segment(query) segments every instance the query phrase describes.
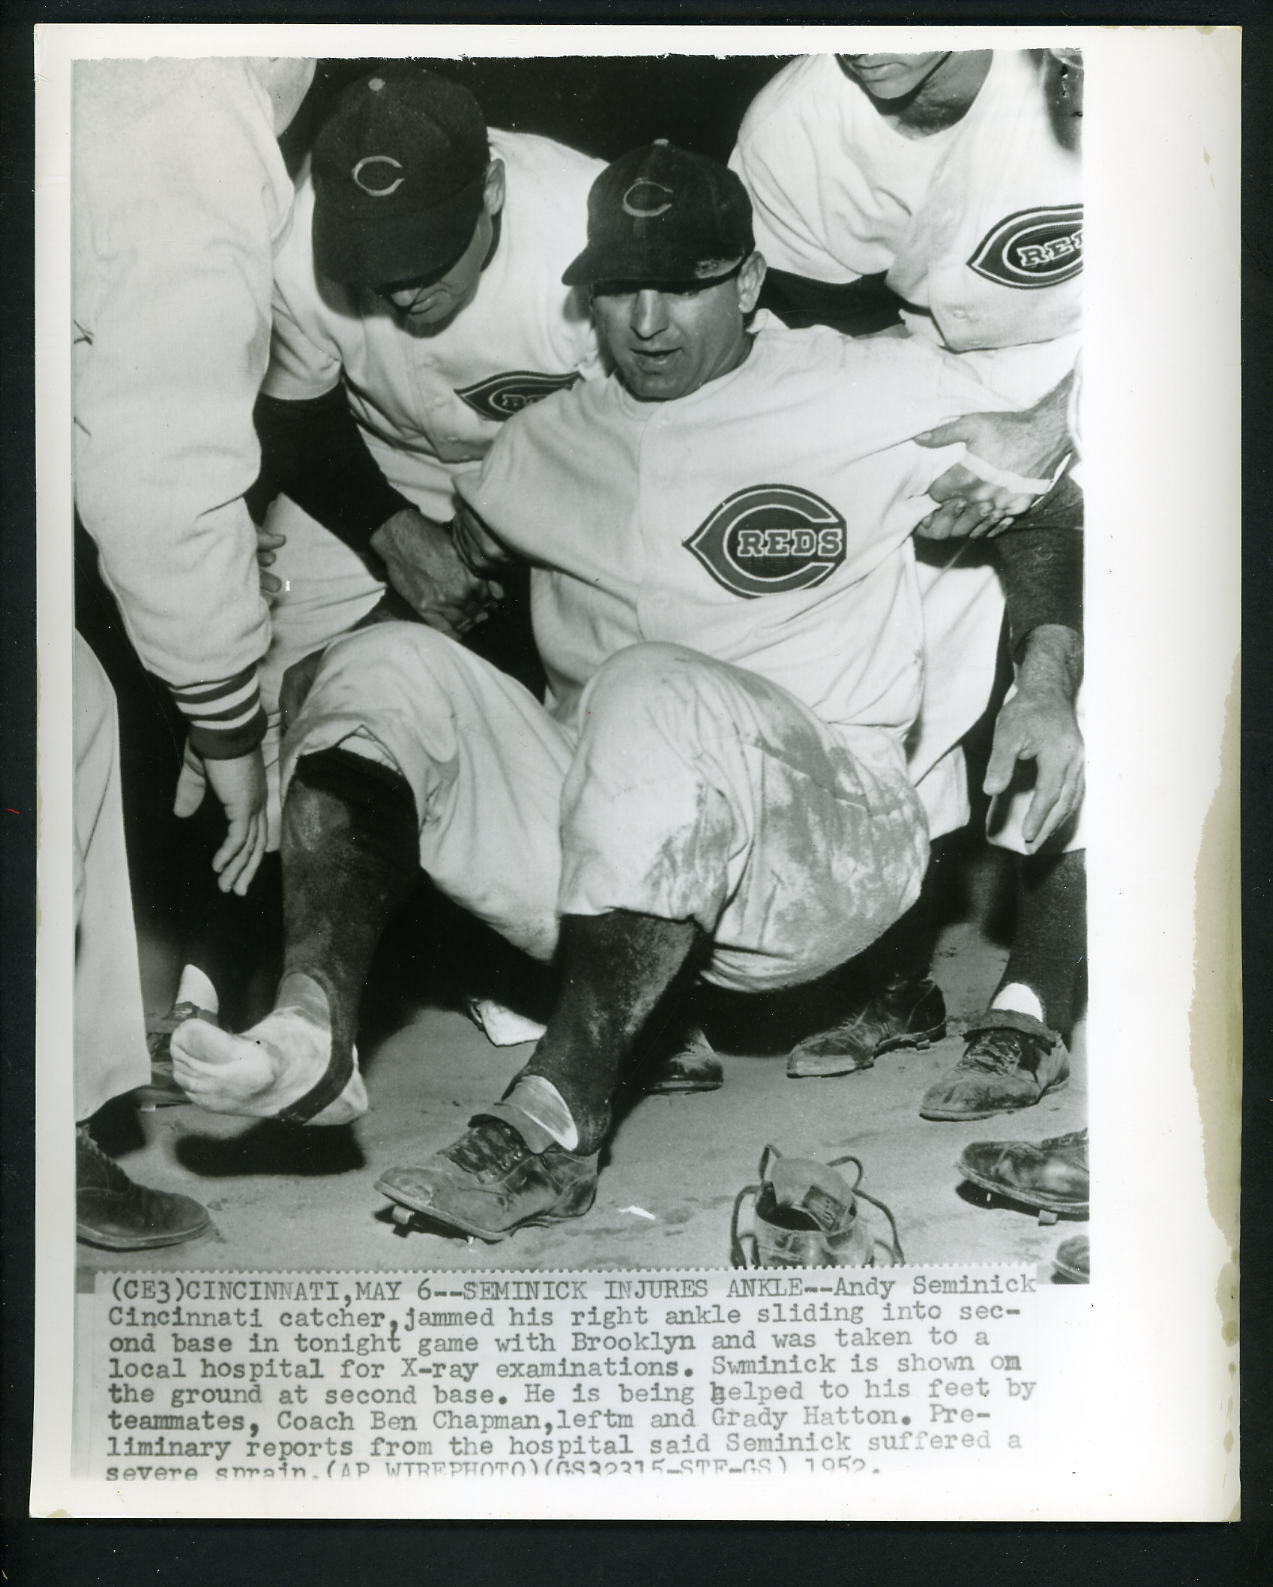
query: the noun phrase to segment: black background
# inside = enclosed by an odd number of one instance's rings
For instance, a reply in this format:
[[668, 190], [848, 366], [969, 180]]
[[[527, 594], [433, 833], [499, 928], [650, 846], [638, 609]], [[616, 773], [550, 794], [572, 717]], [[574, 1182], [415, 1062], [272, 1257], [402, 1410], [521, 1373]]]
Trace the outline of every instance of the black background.
[[[0, 659], [0, 1015], [3, 1034], [0, 1115], [4, 1120], [4, 1580], [50, 1587], [138, 1587], [146, 1582], [245, 1587], [268, 1583], [390, 1587], [417, 1582], [499, 1587], [541, 1582], [583, 1587], [626, 1581], [654, 1584], [812, 1583], [1084, 1584], [1117, 1575], [1156, 1585], [1273, 1581], [1270, 1546], [1269, 1218], [1273, 929], [1273, 564], [1267, 504], [1273, 487], [1273, 365], [1268, 328], [1273, 320], [1272, 25], [1264, 2], [1207, 9], [1179, 4], [1060, 5], [1021, 0], [1009, 9], [979, 4], [932, 6], [803, 4], [762, 19], [786, 22], [1244, 23], [1245, 550], [1244, 554], [1243, 875], [1248, 1080], [1244, 1113], [1243, 1429], [1244, 1523], [1210, 1527], [783, 1525], [675, 1525], [408, 1523], [251, 1524], [30, 1521], [25, 1516], [29, 1466], [33, 1176], [32, 1113], [35, 772], [33, 403], [30, 24], [35, 21], [367, 21], [336, 3], [285, 12], [224, 4], [9, 7], [0, 36], [0, 157], [4, 178], [0, 387]], [[553, 93], [523, 93], [508, 63], [474, 62], [466, 69], [493, 122], [548, 132], [605, 157], [659, 135], [720, 155], [768, 63], [740, 60], [721, 66], [711, 98], [685, 77], [685, 62], [661, 67], [592, 61], [562, 75]], [[761, 21], [759, 8], [738, 0], [689, 13], [671, 5], [501, 2], [490, 8], [377, 5], [374, 18], [387, 21]], [[1170, 1220], [1173, 1186], [1143, 1187]]]

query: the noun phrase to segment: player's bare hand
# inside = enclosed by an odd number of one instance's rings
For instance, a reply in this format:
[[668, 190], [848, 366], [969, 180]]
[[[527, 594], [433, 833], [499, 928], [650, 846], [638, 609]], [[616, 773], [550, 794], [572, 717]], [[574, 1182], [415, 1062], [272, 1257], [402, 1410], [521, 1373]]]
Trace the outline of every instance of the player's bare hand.
[[[986, 481], [958, 463], [951, 466], [928, 489], [927, 495], [938, 503], [938, 507], [917, 525], [915, 533], [930, 539], [977, 538], [996, 535], [1009, 527], [1016, 516], [1028, 509], [1037, 496]], [[930, 443], [922, 437], [915, 437], [922, 444], [949, 444], [943, 441]]]
[[1034, 792], [1021, 829], [1028, 852], [1035, 853], [1079, 808], [1085, 788], [1084, 747], [1072, 701], [1064, 689], [1048, 685], [1018, 690], [1002, 707], [996, 722], [991, 753], [983, 787], [992, 796], [1006, 792], [1016, 778], [1019, 762], [1033, 762], [1035, 770]]
[[264, 855], [266, 842], [266, 781], [263, 757], [259, 747], [245, 755], [228, 759], [201, 758], [186, 744], [174, 802], [174, 814], [183, 818], [193, 815], [201, 805], [208, 783], [223, 807], [227, 820], [227, 835], [211, 861], [221, 891], [245, 895]]
[[283, 591], [283, 581], [269, 571], [276, 559], [276, 553], [286, 542], [286, 536], [272, 532], [258, 525], [256, 532], [260, 589], [268, 602], [273, 603]]
[[[939, 505], [915, 530], [928, 538], [976, 537], [1000, 532], [1047, 489], [1047, 485], [1072, 447], [1068, 424], [1069, 377], [1032, 408], [1019, 412], [975, 412], [915, 436], [916, 443], [931, 449], [963, 444], [970, 462], [955, 462], [930, 486], [928, 494]], [[998, 474], [1016, 478], [986, 479], [976, 472], [978, 461]], [[1022, 481], [1039, 481], [1029, 488]]]
[[498, 597], [498, 589], [470, 572], [460, 557], [447, 527], [427, 518], [415, 509], [403, 509], [384, 522], [372, 537], [371, 544], [384, 563], [391, 586], [412, 606], [423, 622], [457, 639], [485, 617]]

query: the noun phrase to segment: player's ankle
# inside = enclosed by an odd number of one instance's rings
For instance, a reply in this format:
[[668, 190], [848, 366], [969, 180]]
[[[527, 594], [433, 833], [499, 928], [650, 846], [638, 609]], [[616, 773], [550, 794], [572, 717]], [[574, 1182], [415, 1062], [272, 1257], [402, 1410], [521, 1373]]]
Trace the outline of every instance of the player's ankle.
[[279, 983], [275, 999], [275, 1009], [290, 1008], [297, 1009], [316, 1024], [330, 1032], [332, 1025], [331, 1007], [327, 992], [321, 982], [308, 972], [297, 970], [285, 972]]
[[591, 1104], [569, 1087], [560, 1088], [556, 1082], [538, 1073], [523, 1071], [514, 1081], [505, 1095], [505, 1100], [531, 1118], [566, 1150], [582, 1155], [589, 1155], [599, 1150], [609, 1129], [610, 1111], [608, 1105]]

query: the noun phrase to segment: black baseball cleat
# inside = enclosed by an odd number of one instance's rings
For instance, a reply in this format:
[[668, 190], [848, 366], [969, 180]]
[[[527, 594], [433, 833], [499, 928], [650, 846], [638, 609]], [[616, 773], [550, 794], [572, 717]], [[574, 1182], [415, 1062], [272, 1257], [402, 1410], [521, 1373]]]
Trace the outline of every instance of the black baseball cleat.
[[418, 1166], [391, 1169], [378, 1180], [375, 1187], [395, 1203], [394, 1220], [405, 1227], [413, 1222], [412, 1214], [490, 1243], [500, 1241], [520, 1228], [552, 1224], [580, 1217], [592, 1207], [596, 1194], [599, 1152], [585, 1156], [571, 1153], [552, 1141], [536, 1151], [512, 1125], [483, 1113], [470, 1121], [470, 1129], [457, 1141]]
[[659, 1057], [649, 1071], [644, 1088], [648, 1095], [667, 1095], [706, 1092], [718, 1089], [723, 1085], [723, 1067], [706, 1035], [700, 1027], [694, 1026], [683, 1033], [682, 1037], [670, 1044], [668, 1051]]
[[877, 1057], [888, 1051], [905, 1048], [923, 1049], [946, 1035], [946, 1009], [940, 988], [931, 980], [927, 979], [879, 991], [835, 1025], [805, 1038], [789, 1054], [786, 1073], [792, 1078], [839, 1076], [872, 1067]]
[[1060, 1035], [1031, 1016], [1007, 1010], [991, 1009], [978, 1023], [969, 1028], [967, 1050], [957, 1064], [925, 1092], [918, 1111], [923, 1118], [939, 1121], [975, 1120], [1035, 1105], [1045, 1096], [1064, 1087], [1069, 1077], [1069, 1053]]
[[1087, 1216], [1089, 1204], [1088, 1134], [1086, 1128], [1034, 1143], [1022, 1141], [975, 1142], [965, 1148], [957, 1165], [965, 1179], [980, 1188], [1043, 1213], [1065, 1213]]
[[158, 1191], [135, 1183], [92, 1139], [86, 1127], [81, 1125], [76, 1132], [76, 1197], [77, 1239], [87, 1244], [115, 1251], [144, 1250], [177, 1244], [196, 1237], [210, 1228], [211, 1221], [207, 1210], [190, 1196]]

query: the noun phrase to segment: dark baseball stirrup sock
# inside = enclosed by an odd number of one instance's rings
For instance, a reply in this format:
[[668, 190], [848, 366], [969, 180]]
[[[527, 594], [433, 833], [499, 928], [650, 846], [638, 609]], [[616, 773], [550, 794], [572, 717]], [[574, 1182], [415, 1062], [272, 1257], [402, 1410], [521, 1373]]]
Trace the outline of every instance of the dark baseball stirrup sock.
[[356, 1032], [360, 999], [375, 950], [387, 923], [407, 898], [419, 875], [418, 822], [412, 790], [397, 772], [348, 751], [333, 748], [299, 759], [284, 805], [282, 835], [284, 954], [280, 1001], [286, 1002], [289, 975], [308, 975], [325, 990], [332, 1030], [331, 1082], [337, 1096], [345, 1081]]
[[1028, 986], [1041, 1000], [1044, 1023], [1069, 1040], [1077, 1014], [1077, 992], [1086, 951], [1085, 854], [1082, 850], [1058, 855], [1040, 855], [1021, 858], [1017, 863], [1018, 893], [1016, 926], [1010, 955], [998, 991], [1011, 984]]
[[181, 948], [181, 964], [194, 966], [206, 975], [218, 994], [223, 1023], [234, 1025], [244, 1016], [247, 991], [258, 965], [272, 954], [276, 960], [282, 933], [281, 885], [278, 855], [266, 853], [245, 895], [221, 892], [210, 861], [225, 837], [225, 815], [219, 802], [210, 792], [195, 816], [178, 823], [181, 850], [178, 859], [181, 921], [185, 934]]
[[619, 910], [600, 916], [564, 916], [560, 936], [561, 992], [546, 1033], [510, 1092], [514, 1093], [523, 1077], [537, 1076], [552, 1083], [568, 1108], [579, 1138], [570, 1148], [585, 1155], [599, 1149], [610, 1126], [612, 1101], [622, 1070], [666, 998], [681, 995], [705, 937], [694, 921], [675, 921]]

